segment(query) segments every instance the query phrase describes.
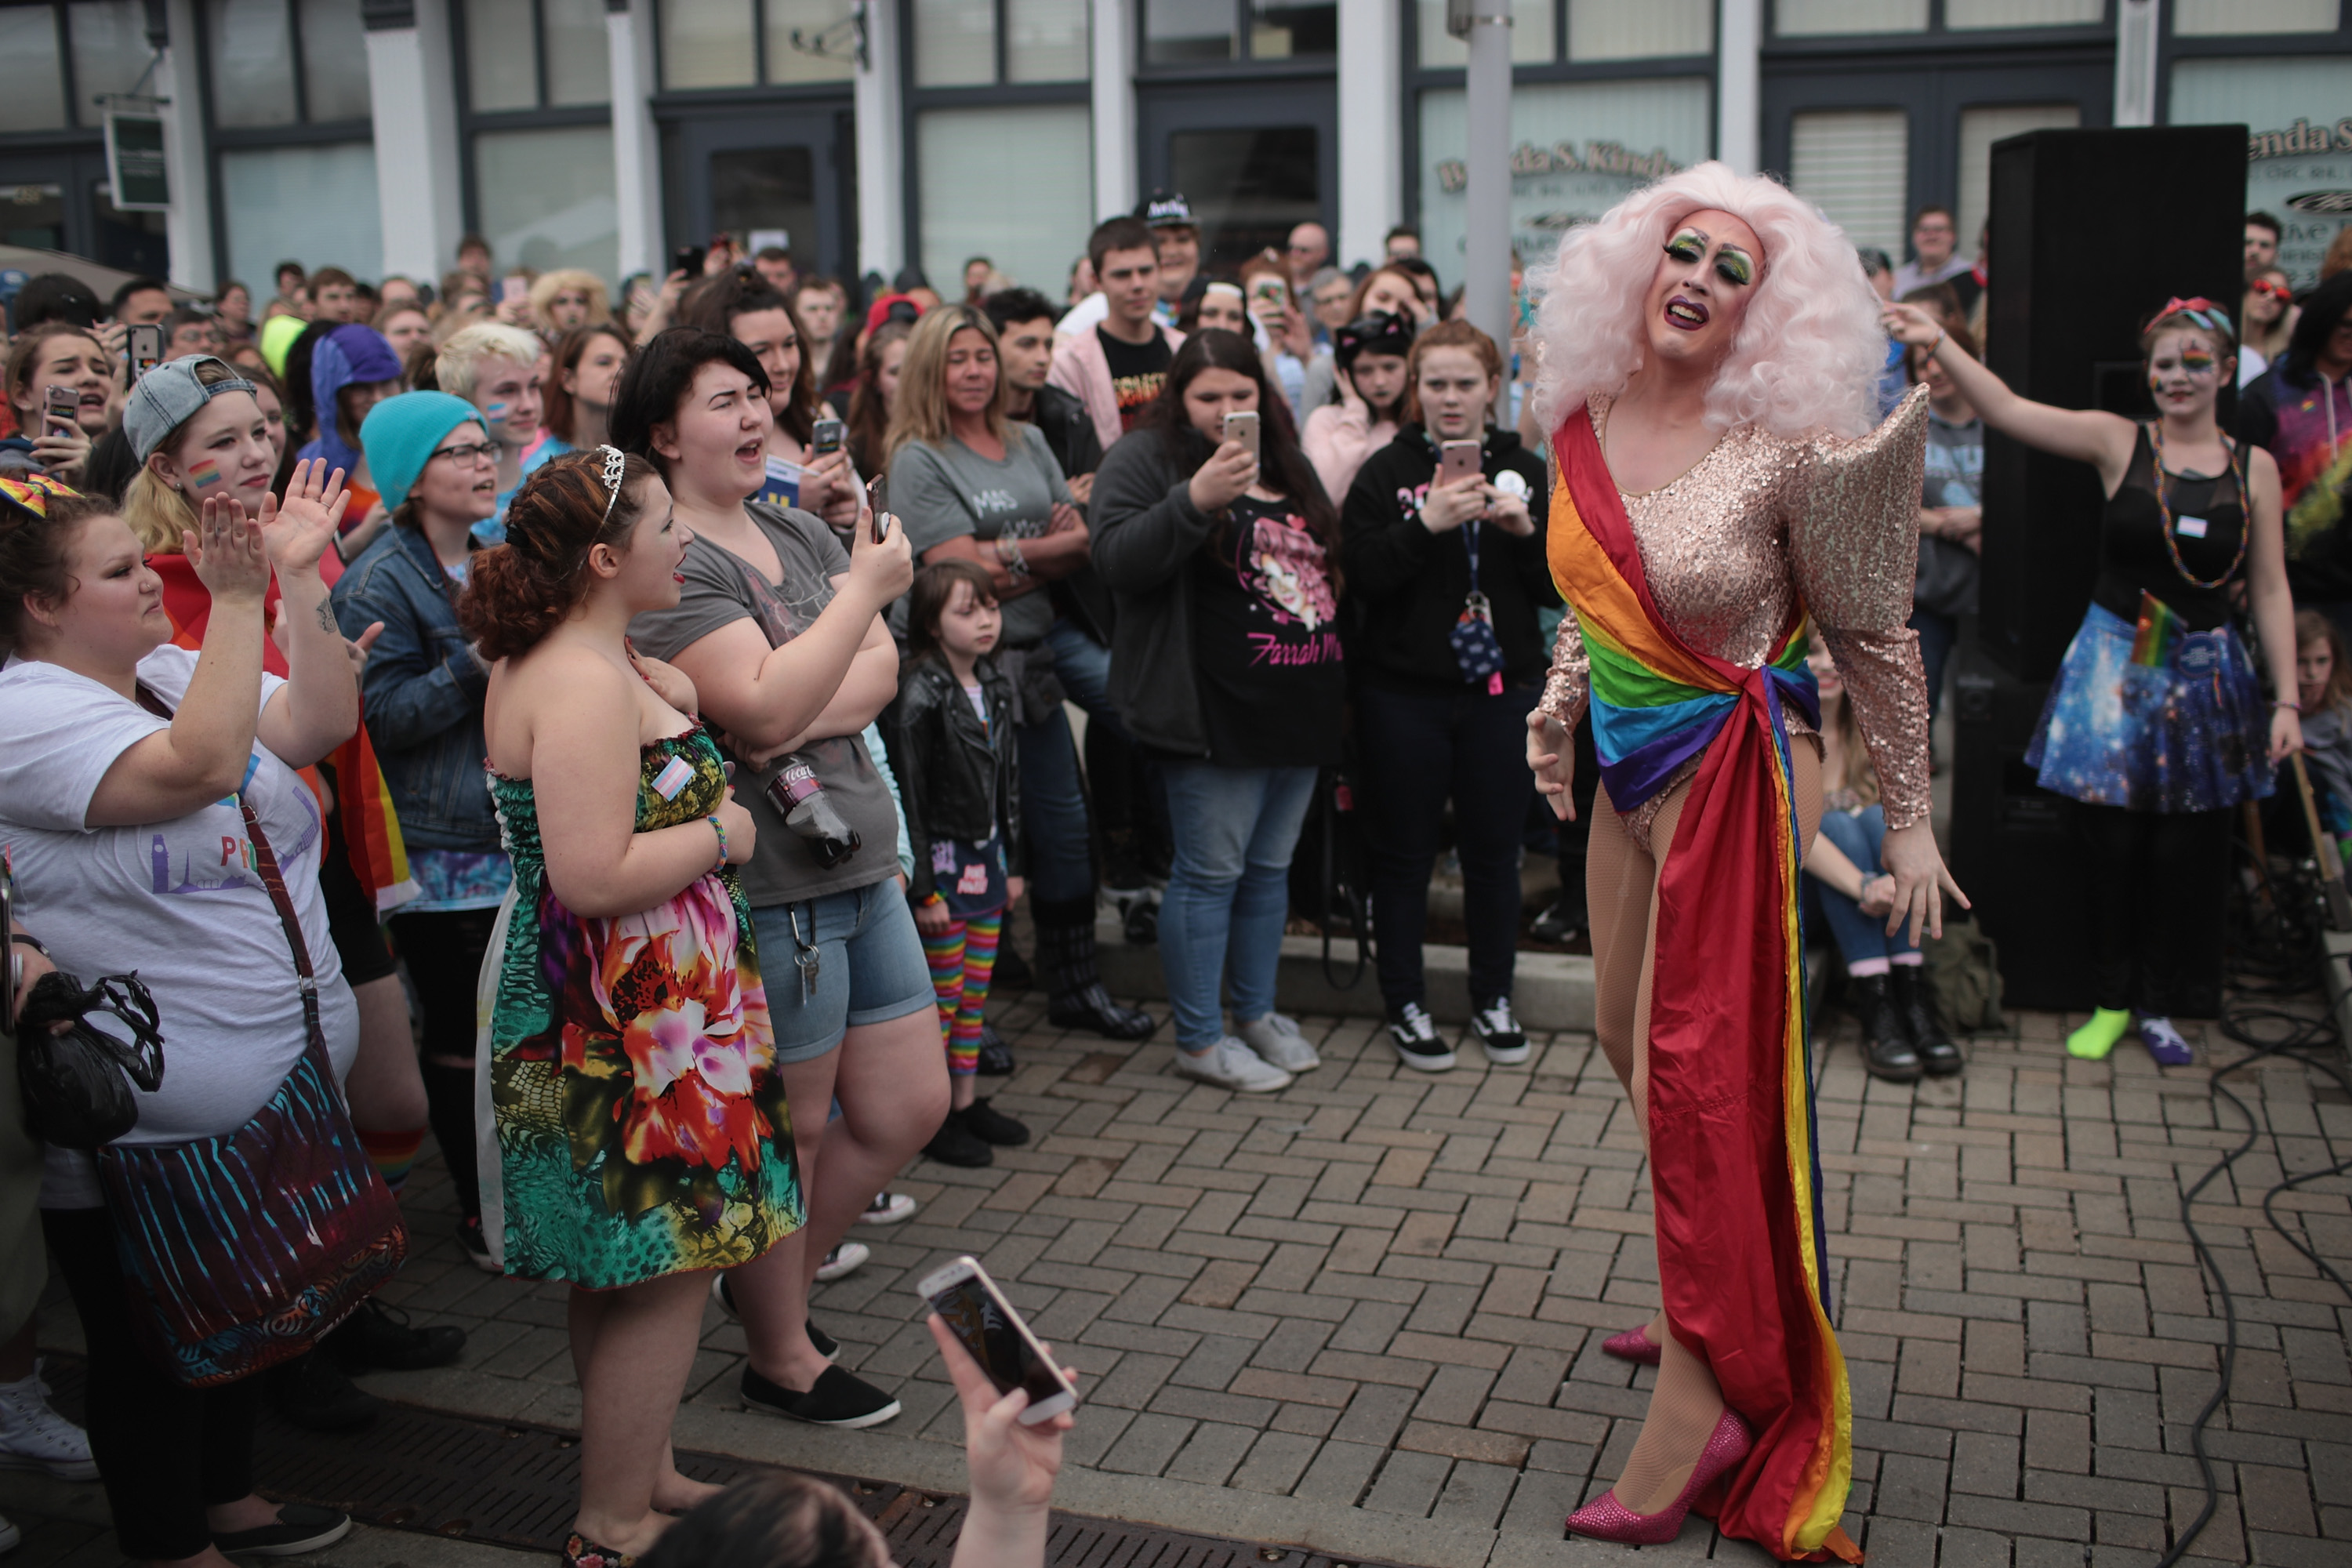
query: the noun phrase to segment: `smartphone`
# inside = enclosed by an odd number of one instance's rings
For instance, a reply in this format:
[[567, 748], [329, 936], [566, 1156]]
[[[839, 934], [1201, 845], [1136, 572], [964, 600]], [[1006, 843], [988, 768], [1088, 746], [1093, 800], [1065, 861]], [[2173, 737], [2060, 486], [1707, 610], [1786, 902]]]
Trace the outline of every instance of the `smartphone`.
[[690, 279], [701, 275], [706, 252], [703, 247], [683, 246], [674, 250], [672, 271], [684, 273]]
[[500, 281], [500, 296], [502, 304], [518, 305], [526, 300], [529, 285], [523, 278], [509, 276]]
[[131, 378], [134, 382], [163, 361], [163, 336], [162, 325], [153, 323], [135, 323], [129, 326], [127, 333], [127, 348]]
[[840, 419], [827, 417], [817, 419], [814, 424], [811, 440], [811, 450], [817, 455], [825, 455], [840, 449], [845, 438], [845, 423]]
[[1260, 455], [1260, 428], [1259, 415], [1254, 411], [1227, 413], [1223, 419], [1223, 434], [1224, 441], [1237, 441], [1246, 447], [1254, 458]]
[[872, 540], [877, 544], [883, 542], [887, 534], [887, 475], [878, 473], [867, 481], [866, 491], [871, 517]]
[[1030, 1402], [1016, 1418], [1024, 1425], [1034, 1425], [1074, 1408], [1080, 1402], [1076, 1392], [975, 1258], [961, 1257], [921, 1280], [917, 1289], [1003, 1394], [1024, 1388]]
[[77, 428], [80, 395], [73, 387], [52, 384], [46, 391], [46, 416], [48, 421]]
[[1481, 472], [1482, 443], [1473, 439], [1459, 439], [1442, 442], [1438, 483], [1442, 485], [1454, 483], [1465, 478], [1477, 477]]
[[1278, 310], [1286, 303], [1285, 287], [1280, 279], [1270, 276], [1261, 276], [1252, 281], [1249, 297], [1253, 308], [1262, 305], [1270, 305]]

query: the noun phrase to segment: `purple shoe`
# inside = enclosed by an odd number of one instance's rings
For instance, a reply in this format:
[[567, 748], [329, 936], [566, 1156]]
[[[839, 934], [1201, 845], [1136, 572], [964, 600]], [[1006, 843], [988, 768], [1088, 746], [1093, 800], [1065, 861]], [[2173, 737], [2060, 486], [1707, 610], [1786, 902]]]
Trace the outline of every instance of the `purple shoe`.
[[2137, 1018], [2137, 1029], [2152, 1059], [2160, 1067], [2182, 1067], [2191, 1065], [2194, 1059], [2193, 1048], [2168, 1018], [2141, 1016]]
[[1668, 1508], [1650, 1516], [1634, 1513], [1614, 1499], [1613, 1489], [1569, 1517], [1565, 1532], [1624, 1544], [1664, 1544], [1675, 1541], [1693, 1503], [1718, 1476], [1738, 1465], [1748, 1455], [1753, 1442], [1746, 1424], [1735, 1412], [1726, 1408], [1683, 1490]]
[[1660, 1364], [1663, 1348], [1646, 1337], [1646, 1324], [1609, 1337], [1603, 1341], [1601, 1347], [1604, 1352], [1616, 1358], [1639, 1364], [1654, 1366]]

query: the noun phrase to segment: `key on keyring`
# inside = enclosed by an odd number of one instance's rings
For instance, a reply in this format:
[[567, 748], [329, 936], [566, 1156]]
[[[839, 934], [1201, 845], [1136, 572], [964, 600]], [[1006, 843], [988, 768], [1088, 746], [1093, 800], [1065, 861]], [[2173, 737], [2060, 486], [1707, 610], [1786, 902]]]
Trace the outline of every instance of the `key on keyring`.
[[800, 947], [795, 956], [795, 963], [800, 973], [803, 1005], [809, 1005], [813, 1000], [819, 975], [821, 956], [820, 950], [814, 946]]

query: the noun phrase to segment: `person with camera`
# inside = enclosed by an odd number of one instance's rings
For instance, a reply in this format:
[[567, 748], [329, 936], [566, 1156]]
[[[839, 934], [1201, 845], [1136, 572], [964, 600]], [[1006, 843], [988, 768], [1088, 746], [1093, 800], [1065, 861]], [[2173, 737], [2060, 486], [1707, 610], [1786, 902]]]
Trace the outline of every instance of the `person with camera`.
[[1346, 498], [1366, 459], [1396, 439], [1408, 394], [1408, 357], [1412, 354], [1414, 326], [1410, 318], [1375, 311], [1341, 327], [1335, 332], [1331, 355], [1339, 401], [1313, 408], [1305, 417], [1302, 444], [1328, 495]]
[[751, 1346], [741, 1394], [748, 1407], [823, 1425], [865, 1426], [897, 1415], [898, 1402], [831, 1363], [805, 1305], [818, 1266], [901, 1166], [936, 1133], [948, 1111], [949, 1089], [926, 955], [898, 880], [897, 811], [861, 734], [898, 693], [898, 653], [880, 613], [911, 584], [911, 554], [901, 527], [862, 514], [847, 551], [820, 517], [750, 500], [765, 480], [772, 387], [751, 350], [731, 337], [681, 326], [646, 343], [625, 374], [613, 416], [616, 445], [662, 470], [678, 517], [691, 531], [677, 606], [640, 613], [631, 627], [638, 649], [676, 665], [695, 686], [704, 720], [724, 734], [741, 798], [759, 827], [759, 846], [740, 874], [766, 973], [776, 1062], [789, 1101], [810, 1222], [802, 1233], [727, 1279], [722, 1298], [742, 1315]]
[[[268, 1294], [274, 1284], [331, 1299], [353, 1261], [347, 1226], [394, 1213], [352, 1136], [337, 1086], [358, 1053], [359, 1009], [341, 971], [318, 873], [326, 840], [318, 804], [298, 772], [348, 739], [360, 722], [360, 690], [318, 574], [341, 498], [319, 466], [302, 465], [283, 504], [265, 499], [257, 519], [231, 499], [207, 500], [184, 544], [212, 604], [202, 651], [173, 647], [161, 582], [113, 504], [37, 479], [0, 484], [0, 830], [15, 864], [19, 917], [38, 931], [58, 968], [89, 981], [132, 967], [152, 998], [170, 1069], [153, 1092], [138, 1095], [136, 1124], [93, 1154], [51, 1146], [42, 1196], [44, 1232], [86, 1331], [90, 1439], [123, 1555], [145, 1563], [227, 1565], [226, 1552], [306, 1552], [342, 1537], [350, 1520], [335, 1510], [269, 1502], [252, 1489], [258, 1363], [242, 1352], [273, 1334], [194, 1345], [173, 1332], [220, 1306], [189, 1268], [192, 1249]], [[308, 1121], [344, 1187], [238, 1194], [235, 1204], [205, 1202], [190, 1168], [283, 1152], [289, 1115]], [[266, 674], [264, 603], [275, 569], [289, 678]], [[258, 1273], [246, 1242], [261, 1225], [291, 1242]]]
[[[1137, 437], [1113, 447], [1097, 476], [1093, 510], [1095, 566], [1118, 599], [1109, 693], [1132, 735], [1162, 761], [1176, 850], [1158, 931], [1178, 1038], [1177, 1073], [1233, 1090], [1270, 1093], [1321, 1064], [1294, 1022], [1273, 1010], [1291, 856], [1321, 768], [1339, 761], [1345, 685], [1337, 622], [1339, 520], [1293, 434], [1287, 413], [1249, 338], [1213, 328], [1183, 342]], [[1219, 1000], [1229, 984], [1236, 1028], [1227, 1034]]]
[[1118, 1005], [1100, 984], [1094, 946], [1096, 896], [1087, 801], [1056, 670], [1055, 611], [1050, 586], [1083, 570], [1088, 559], [1088, 531], [1039, 427], [1004, 416], [1005, 392], [993, 321], [975, 307], [956, 304], [933, 310], [918, 324], [909, 345], [890, 437], [891, 495], [922, 561], [969, 560], [989, 570], [1005, 621], [993, 660], [1015, 693], [1011, 721], [1018, 751], [1039, 967], [1049, 984], [1049, 1020], [1057, 1026], [1085, 1028], [1114, 1039], [1144, 1039], [1157, 1026], [1148, 1014]]
[[1344, 503], [1345, 572], [1357, 613], [1349, 644], [1373, 854], [1372, 921], [1379, 933], [1379, 975], [1393, 1047], [1406, 1066], [1431, 1072], [1454, 1065], [1426, 1011], [1422, 948], [1430, 879], [1451, 799], [1468, 937], [1471, 1030], [1493, 1063], [1524, 1063], [1530, 1049], [1510, 1005], [1521, 899], [1517, 859], [1534, 782], [1521, 764], [1527, 724], [1548, 664], [1537, 612], [1559, 601], [1546, 563], [1546, 532], [1528, 504], [1545, 481], [1543, 462], [1493, 417], [1506, 373], [1500, 350], [1468, 322], [1448, 321], [1425, 331], [1410, 349], [1401, 433], [1365, 463]]
[[734, 796], [717, 742], [694, 715], [695, 691], [671, 670], [647, 670], [628, 645], [632, 616], [674, 606], [691, 533], [652, 467], [609, 446], [554, 459], [524, 483], [509, 510], [507, 541], [477, 557], [459, 612], [491, 671], [482, 721], [491, 787], [513, 858], [514, 891], [501, 916], [488, 1019], [489, 1103], [499, 1152], [490, 1235], [509, 1277], [567, 1281], [572, 1351], [582, 1393], [580, 1506], [562, 1556], [566, 1568], [597, 1568], [649, 1548], [673, 1519], [719, 1489], [682, 1477], [670, 1460], [669, 1430], [696, 1351], [709, 1272], [753, 1262], [805, 1223], [788, 1112], [740, 868], [756, 855], [761, 826]]
[[8, 352], [5, 374], [6, 393], [16, 421], [16, 433], [0, 441], [0, 474], [40, 473], [67, 485], [82, 484], [92, 445], [109, 431], [119, 385], [115, 363], [90, 328], [54, 320], [22, 332]]

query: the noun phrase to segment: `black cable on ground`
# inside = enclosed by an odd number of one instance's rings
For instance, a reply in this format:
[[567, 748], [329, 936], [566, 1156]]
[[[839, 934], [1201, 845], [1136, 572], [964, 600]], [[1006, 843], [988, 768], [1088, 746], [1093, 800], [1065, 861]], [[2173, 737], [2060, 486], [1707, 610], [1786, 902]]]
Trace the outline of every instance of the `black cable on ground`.
[[[2315, 1018], [2272, 1004], [2313, 990], [2323, 957], [2315, 868], [2300, 866], [2284, 881], [2255, 863], [2242, 841], [2239, 849], [2254, 879], [2233, 878], [2231, 894], [2229, 976], [2233, 997], [2224, 1003], [2220, 1026], [2225, 1037], [2250, 1048], [2245, 1056], [2211, 1070], [2208, 1091], [2216, 1100], [2226, 1100], [2246, 1123], [2246, 1136], [2181, 1194], [2180, 1216], [2201, 1269], [2211, 1278], [2222, 1307], [2226, 1334], [2217, 1385], [2191, 1425], [2189, 1436], [2205, 1492], [2203, 1506], [2157, 1565], [2170, 1568], [2179, 1563], [2217, 1511], [2221, 1491], [2205, 1440], [2208, 1424], [2231, 1392], [2239, 1342], [2234, 1296], [2190, 1212], [2199, 1194], [2253, 1148], [2267, 1126], [2223, 1079], [2271, 1058], [2285, 1058], [2325, 1073], [2352, 1097], [2352, 1079], [2340, 1062], [2343, 1043], [2331, 1009]], [[2273, 1229], [2350, 1298], [2346, 1278], [2282, 1222], [2273, 1206], [2278, 1195], [2308, 1181], [2352, 1173], [2352, 1159], [2283, 1180], [2264, 1192], [2261, 1207]], [[2272, 1150], [2281, 1152], [2274, 1131]]]

